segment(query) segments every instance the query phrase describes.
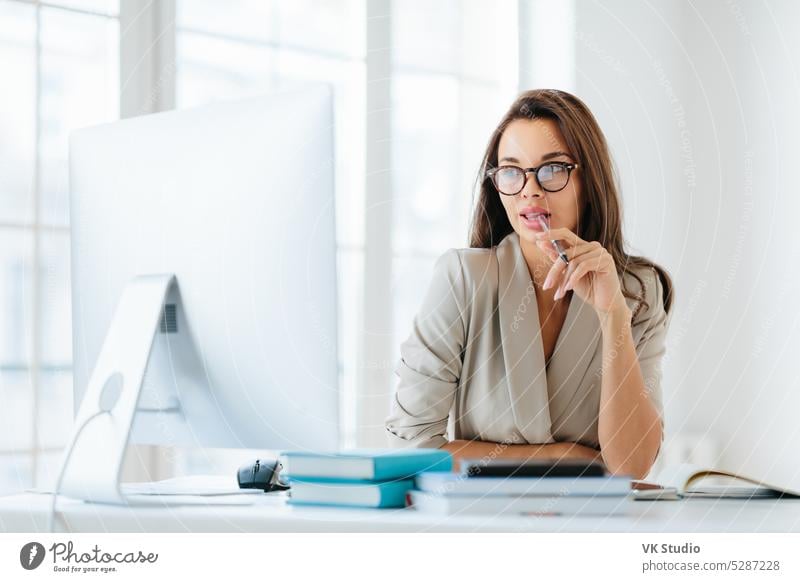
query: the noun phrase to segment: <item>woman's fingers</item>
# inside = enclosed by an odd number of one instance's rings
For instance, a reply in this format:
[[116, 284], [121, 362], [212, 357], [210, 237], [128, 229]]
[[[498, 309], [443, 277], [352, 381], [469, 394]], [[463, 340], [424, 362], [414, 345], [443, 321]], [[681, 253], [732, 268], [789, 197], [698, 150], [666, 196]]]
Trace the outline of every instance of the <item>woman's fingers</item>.
[[[598, 241], [583, 241], [567, 229], [554, 229], [548, 232], [541, 232], [536, 234], [536, 243], [553, 262], [543, 283], [543, 289], [555, 288], [554, 299], [559, 300], [570, 290], [576, 289], [581, 298], [588, 301], [596, 308], [604, 311], [617, 298], [619, 283], [616, 274], [615, 264], [612, 256]], [[561, 260], [552, 246], [551, 240], [562, 241], [568, 264]]]
[[554, 298], [559, 299], [573, 286], [567, 287], [568, 283], [572, 280], [572, 285], [588, 272], [596, 270], [595, 266], [601, 261], [605, 250], [600, 248], [585, 253], [570, 261], [569, 265], [564, 265], [563, 261], [556, 261], [564, 266], [557, 269], [550, 269], [553, 274], [553, 279], [549, 281], [545, 280], [545, 285], [550, 284], [544, 288], [557, 284], [557, 288]]
[[[571, 247], [564, 249], [564, 253], [570, 261], [586, 253], [602, 248], [599, 242], [593, 241], [591, 242], [583, 242]], [[549, 240], [537, 240], [537, 246], [547, 254], [553, 260], [559, 256], [555, 250], [551, 241]]]
[[602, 273], [607, 271], [607, 260], [608, 255], [605, 250], [601, 249], [583, 255], [574, 261], [574, 268], [570, 272], [566, 274], [563, 280], [563, 289], [562, 294], [573, 288], [578, 281], [587, 274], [591, 272], [600, 272]]
[[570, 262], [585, 254], [603, 249], [600, 243], [596, 241], [590, 242], [582, 242], [575, 246], [565, 249], [565, 253]]
[[[549, 289], [554, 285], [556, 281], [561, 281], [561, 278], [567, 267], [567, 265], [556, 255], [555, 260], [548, 273], [543, 284], [543, 289]], [[552, 254], [556, 254], [554, 250]]]
[[563, 242], [565, 247], [572, 247], [585, 242], [574, 233], [566, 228], [557, 228], [546, 231], [542, 231], [535, 234], [536, 238], [546, 240], [558, 240]]
[[540, 244], [540, 248], [544, 248], [551, 260], [555, 261], [548, 274], [543, 285], [543, 289], [548, 289], [557, 281], [564, 282], [577, 265], [576, 261], [582, 257], [592, 254], [602, 253], [605, 249], [597, 242], [586, 242], [564, 250], [569, 260], [569, 266], [564, 263], [553, 248], [551, 243], [547, 240], [546, 244]]

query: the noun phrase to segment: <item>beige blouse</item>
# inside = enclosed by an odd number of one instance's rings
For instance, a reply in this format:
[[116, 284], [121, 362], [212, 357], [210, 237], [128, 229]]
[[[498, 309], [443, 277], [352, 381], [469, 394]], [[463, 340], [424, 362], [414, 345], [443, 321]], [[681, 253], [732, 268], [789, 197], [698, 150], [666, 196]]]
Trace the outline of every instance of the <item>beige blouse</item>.
[[[408, 339], [401, 346], [401, 355], [394, 372], [400, 378], [385, 425], [390, 447], [439, 447], [452, 439], [472, 439], [513, 444], [571, 441], [599, 449], [597, 432], [603, 360], [600, 324], [595, 311], [574, 293], [549, 363], [545, 363], [535, 292], [517, 233], [512, 232], [492, 249], [449, 249], [436, 260], [434, 273]], [[661, 365], [669, 319], [664, 309], [662, 284], [652, 267], [636, 271], [645, 283], [644, 295], [648, 305], [634, 315], [632, 334], [648, 394], [663, 418], [661, 386]], [[626, 274], [629, 289], [636, 293], [640, 288], [635, 278]], [[633, 314], [639, 302], [628, 299]]]

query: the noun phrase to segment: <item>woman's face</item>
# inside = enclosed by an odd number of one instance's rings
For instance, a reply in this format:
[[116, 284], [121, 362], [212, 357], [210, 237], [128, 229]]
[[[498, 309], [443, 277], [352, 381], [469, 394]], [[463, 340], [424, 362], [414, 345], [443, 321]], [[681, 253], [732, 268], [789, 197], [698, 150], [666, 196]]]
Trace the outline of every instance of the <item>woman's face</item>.
[[[567, 185], [562, 190], [555, 192], [547, 192], [540, 187], [533, 172], [527, 174], [527, 180], [522, 191], [515, 195], [507, 195], [499, 194], [508, 216], [510, 223], [521, 239], [535, 244], [534, 235], [542, 229], [538, 219], [528, 220], [523, 215], [531, 216], [531, 213], [544, 212], [550, 228], [565, 227], [576, 233], [580, 207], [581, 191], [577, 168], [571, 172]], [[537, 167], [545, 163], [557, 161], [568, 162], [576, 162], [568, 148], [555, 120], [539, 118], [541, 119], [517, 119], [510, 123], [502, 134], [498, 148], [498, 166], [511, 165], [523, 168]]]

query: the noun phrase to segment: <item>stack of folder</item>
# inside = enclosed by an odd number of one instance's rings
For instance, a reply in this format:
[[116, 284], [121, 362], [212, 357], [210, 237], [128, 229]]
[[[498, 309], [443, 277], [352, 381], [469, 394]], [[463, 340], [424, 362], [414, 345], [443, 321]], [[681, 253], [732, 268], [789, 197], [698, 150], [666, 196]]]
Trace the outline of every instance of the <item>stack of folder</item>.
[[407, 492], [414, 488], [414, 477], [423, 471], [432, 475], [449, 473], [452, 469], [452, 456], [444, 450], [419, 448], [415, 449], [356, 449], [335, 453], [320, 453], [297, 451], [286, 451], [281, 454], [281, 461], [290, 486], [289, 503], [299, 505], [326, 505], [382, 508], [405, 507]]
[[525, 476], [523, 471], [513, 471], [504, 476], [483, 475], [479, 472], [473, 472], [467, 464], [461, 473], [421, 473], [415, 480], [415, 489], [409, 492], [407, 503], [419, 511], [435, 515], [471, 515], [475, 514], [516, 515], [610, 516], [630, 513], [631, 481], [629, 477], [600, 474], [557, 476], [559, 472], [545, 473], [540, 476]]

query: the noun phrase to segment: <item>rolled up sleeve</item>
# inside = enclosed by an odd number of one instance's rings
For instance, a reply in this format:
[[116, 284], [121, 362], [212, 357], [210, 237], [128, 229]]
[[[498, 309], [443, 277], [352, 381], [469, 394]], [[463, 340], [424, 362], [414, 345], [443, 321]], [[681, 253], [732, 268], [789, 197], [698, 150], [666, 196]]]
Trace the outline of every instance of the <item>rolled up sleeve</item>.
[[662, 386], [662, 361], [666, 352], [666, 339], [670, 318], [664, 307], [663, 297], [664, 291], [660, 278], [653, 268], [643, 277], [645, 284], [645, 295], [648, 306], [632, 323], [632, 334], [634, 341], [647, 396], [657, 409], [662, 425], [662, 444], [664, 439], [664, 416]]
[[459, 255], [457, 249], [450, 249], [437, 259], [433, 275], [420, 308], [414, 319], [411, 334], [400, 346], [401, 356], [394, 371], [399, 380], [391, 401], [390, 412], [385, 421], [386, 434], [390, 446], [438, 448], [449, 442], [445, 436], [449, 416], [460, 377], [466, 338], [465, 284]]

